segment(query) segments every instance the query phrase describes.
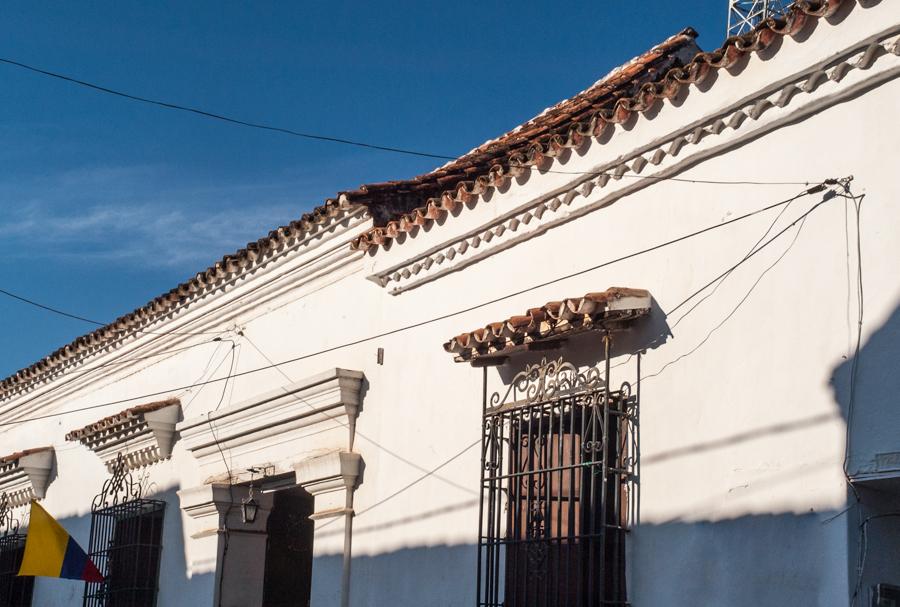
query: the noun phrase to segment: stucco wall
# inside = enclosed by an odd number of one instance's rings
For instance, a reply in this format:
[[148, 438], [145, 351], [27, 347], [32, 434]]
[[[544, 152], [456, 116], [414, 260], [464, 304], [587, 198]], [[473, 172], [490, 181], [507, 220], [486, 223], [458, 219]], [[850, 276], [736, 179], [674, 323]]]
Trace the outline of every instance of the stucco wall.
[[[454, 335], [550, 301], [616, 286], [648, 288], [656, 299], [653, 317], [615, 345], [614, 381], [641, 382], [639, 517], [629, 538], [629, 595], [634, 605], [845, 605], [853, 584], [858, 519], [839, 514], [849, 502], [842, 469], [856, 313], [855, 215], [843, 197], [823, 203], [804, 223], [740, 266], [682, 322], [672, 311], [686, 296], [743, 258], [776, 218], [777, 209], [673, 245], [421, 327], [221, 383], [174, 392], [190, 417], [255, 396], [336, 366], [365, 372], [365, 389], [354, 448], [365, 460], [365, 475], [355, 497], [352, 594], [353, 605], [461, 605], [473, 601], [479, 456], [476, 444], [480, 434], [481, 372], [446, 355], [440, 345]], [[239, 327], [244, 336], [233, 334], [236, 373], [288, 359], [450, 313], [616, 258], [788, 198], [805, 188], [798, 185], [717, 185], [663, 181], [647, 184], [601, 208], [395, 297], [365, 277], [443, 243], [573, 181], [572, 174], [537, 175], [384, 252], [335, 261], [326, 275], [301, 284], [283, 280], [283, 291], [241, 300], [212, 315], [193, 312], [204, 329]], [[900, 82], [891, 75], [834, 104], [823, 100], [803, 114], [742, 140], [734, 135], [730, 147], [707, 154], [678, 177], [733, 181], [810, 181], [853, 175], [852, 193], [863, 195], [861, 222], [865, 314], [849, 470], [861, 470], [881, 452], [900, 451], [894, 402], [900, 292], [896, 164], [900, 129], [890, 113], [900, 98]], [[882, 2], [868, 8], [857, 7], [767, 55], [664, 107], [554, 167], [582, 172], [757, 93], [761, 89], [900, 21], [896, 3]], [[44, 504], [83, 542], [87, 541], [90, 502], [106, 476], [98, 457], [63, 438], [65, 432], [138, 402], [117, 404], [6, 428], [0, 437], [6, 451], [54, 443], [58, 465]], [[39, 412], [74, 410], [226, 374], [231, 343], [213, 342], [115, 371], [60, 398], [36, 402]], [[212, 605], [213, 574], [189, 572], [191, 541], [174, 491], [208, 480], [178, 442], [171, 460], [147, 468], [147, 490], [168, 500], [159, 604]], [[318, 581], [313, 605], [337, 604], [343, 526], [322, 521], [316, 535]], [[72, 582], [38, 579], [35, 605], [69, 605], [82, 586]], [[298, 457], [317, 449], [345, 447], [346, 432], [315, 429], [296, 448]], [[822, 193], [797, 199], [779, 218], [770, 236], [822, 200]], [[599, 342], [583, 339], [562, 354], [590, 365], [598, 361]], [[487, 372], [490, 389], [499, 391], [526, 359]], [[879, 562], [879, 580], [900, 583], [900, 568]], [[601, 203], [608, 191], [599, 187], [586, 198]], [[422, 480], [423, 474], [462, 452], [458, 458]], [[219, 297], [223, 300], [258, 283], [249, 283]], [[182, 344], [208, 342], [208, 337], [181, 338]], [[376, 348], [384, 348], [384, 365], [376, 364]], [[278, 267], [300, 266], [300, 256]]]

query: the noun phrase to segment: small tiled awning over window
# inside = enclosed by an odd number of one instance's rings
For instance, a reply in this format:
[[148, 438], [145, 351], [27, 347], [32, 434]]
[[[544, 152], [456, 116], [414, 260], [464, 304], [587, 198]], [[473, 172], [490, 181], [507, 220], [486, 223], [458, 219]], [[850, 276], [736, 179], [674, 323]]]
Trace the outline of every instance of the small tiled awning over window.
[[540, 307], [529, 309], [524, 315], [514, 316], [456, 336], [444, 344], [444, 350], [455, 355], [456, 362], [473, 362], [479, 359], [504, 357], [514, 352], [530, 348], [532, 344], [548, 342], [581, 332], [596, 330], [621, 330], [626, 328], [635, 320], [650, 313], [651, 297], [648, 291], [641, 289], [613, 287], [601, 292], [588, 293], [582, 297], [552, 301]]
[[112, 474], [121, 455], [128, 470], [145, 466], [170, 457], [175, 435], [175, 426], [181, 417], [181, 404], [177, 398], [132, 407], [70, 432], [64, 437], [69, 441], [78, 441], [96, 453], [104, 462]]
[[28, 449], [0, 457], [0, 503], [5, 495], [9, 506], [14, 507], [26, 504], [32, 499], [40, 499], [44, 497], [49, 481], [49, 477], [54, 458], [54, 450], [52, 446]]

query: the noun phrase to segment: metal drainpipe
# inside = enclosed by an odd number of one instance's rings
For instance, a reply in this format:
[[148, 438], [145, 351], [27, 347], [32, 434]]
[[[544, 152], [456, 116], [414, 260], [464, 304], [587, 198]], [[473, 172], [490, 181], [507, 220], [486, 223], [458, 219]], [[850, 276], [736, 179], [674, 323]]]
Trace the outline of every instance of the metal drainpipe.
[[352, 526], [354, 514], [353, 507], [353, 500], [355, 489], [355, 481], [353, 486], [347, 487], [345, 507], [345, 521], [342, 576], [341, 591], [341, 607], [349, 607], [350, 603], [351, 559], [352, 539]]

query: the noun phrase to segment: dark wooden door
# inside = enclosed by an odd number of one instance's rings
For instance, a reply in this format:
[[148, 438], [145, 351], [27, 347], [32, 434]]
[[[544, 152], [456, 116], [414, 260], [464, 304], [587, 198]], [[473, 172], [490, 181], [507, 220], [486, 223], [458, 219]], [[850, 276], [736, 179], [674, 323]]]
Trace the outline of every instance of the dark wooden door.
[[308, 518], [314, 511], [314, 498], [300, 487], [279, 491], [275, 495], [272, 511], [267, 522], [267, 541], [263, 601], [263, 607], [308, 607], [310, 602], [313, 539], [314, 523]]

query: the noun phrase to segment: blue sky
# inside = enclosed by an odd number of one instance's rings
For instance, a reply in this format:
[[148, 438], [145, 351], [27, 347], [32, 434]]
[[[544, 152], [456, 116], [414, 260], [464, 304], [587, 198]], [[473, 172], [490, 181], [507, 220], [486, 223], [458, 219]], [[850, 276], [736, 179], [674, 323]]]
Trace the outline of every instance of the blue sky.
[[[457, 156], [533, 116], [546, 107], [585, 88], [612, 68], [689, 25], [698, 29], [702, 48], [718, 47], [724, 37], [727, 0], [682, 2], [597, 0], [576, 3], [358, 2], [203, 2], [5, 2], [0, 28], [0, 56], [130, 92], [298, 130]], [[102, 322], [128, 312], [271, 229], [296, 218], [332, 194], [367, 182], [408, 177], [431, 169], [438, 161], [311, 141], [239, 127], [123, 100], [0, 64], [0, 287]], [[0, 297], [0, 377], [26, 366], [93, 327]]]

